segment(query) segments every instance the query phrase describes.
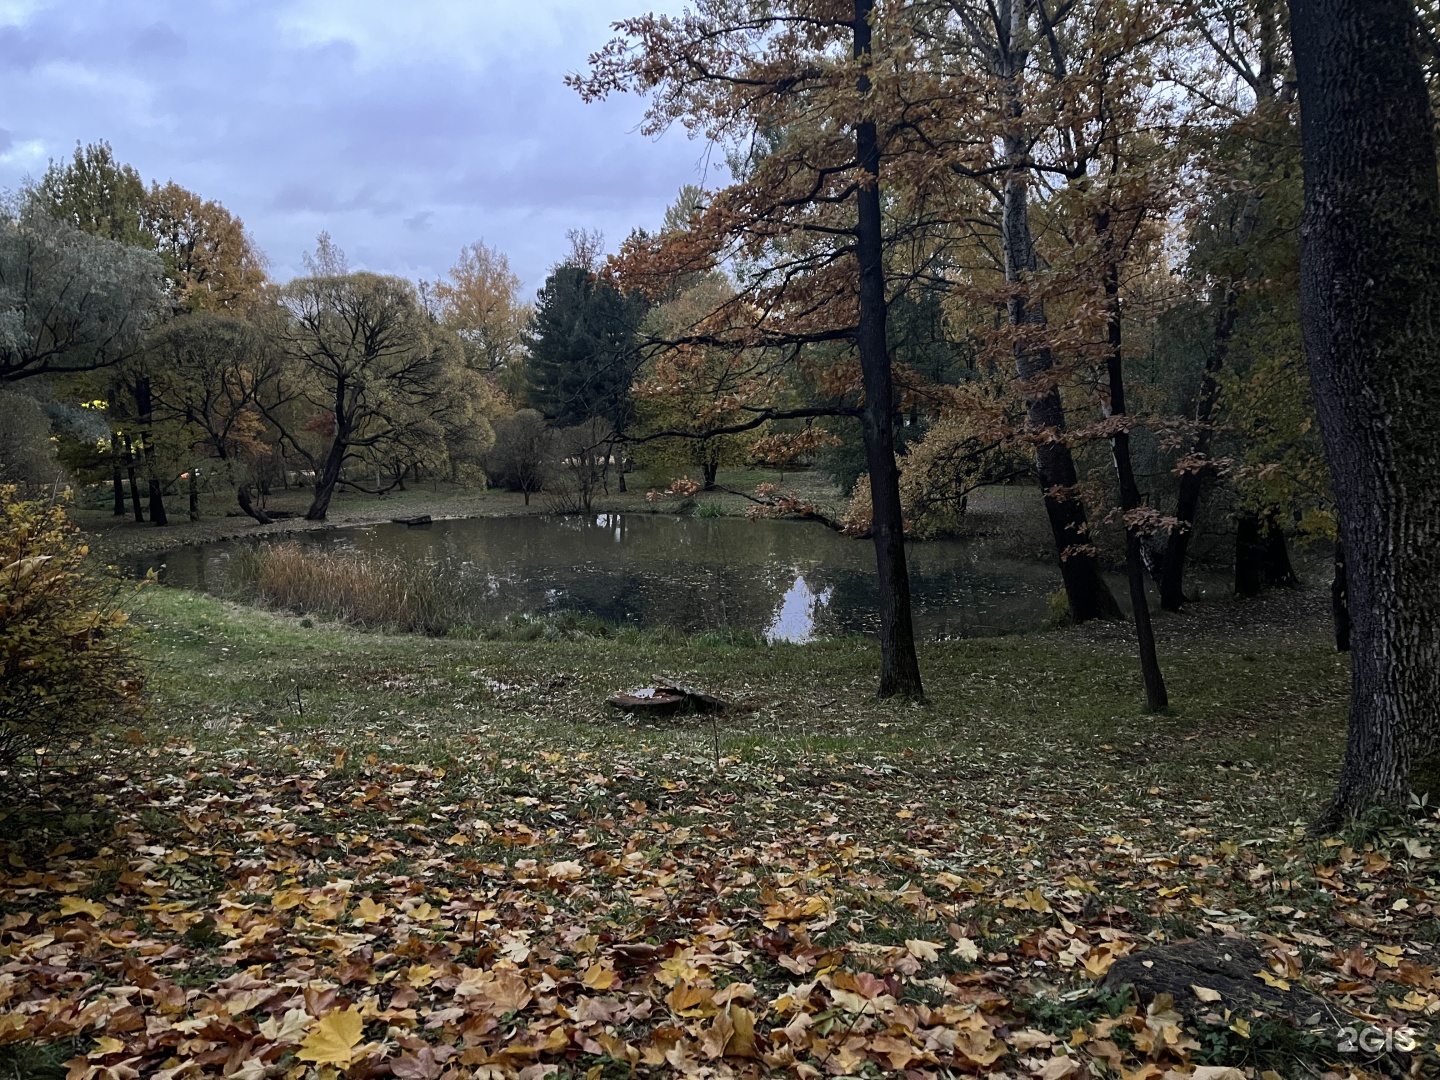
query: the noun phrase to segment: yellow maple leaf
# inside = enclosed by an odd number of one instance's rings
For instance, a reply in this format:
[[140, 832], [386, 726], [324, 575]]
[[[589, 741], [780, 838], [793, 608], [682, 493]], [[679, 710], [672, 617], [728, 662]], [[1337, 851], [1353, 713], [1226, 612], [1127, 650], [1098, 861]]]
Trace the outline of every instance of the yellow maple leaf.
[[1195, 995], [1200, 1001], [1210, 1003], [1221, 1001], [1222, 996], [1220, 992], [1208, 987], [1192, 984], [1191, 988]]
[[1050, 904], [1040, 889], [1036, 887], [1025, 891], [1024, 896], [1030, 910], [1039, 913], [1044, 913], [1051, 910]]
[[351, 916], [357, 921], [363, 923], [370, 923], [377, 922], [388, 913], [388, 909], [385, 905], [376, 903], [372, 897], [366, 895], [356, 906]]
[[94, 918], [99, 918], [105, 914], [106, 909], [101, 903], [72, 896], [63, 897], [60, 903], [60, 911], [63, 918], [78, 914], [84, 914]]
[[621, 981], [614, 969], [600, 963], [593, 963], [587, 968], [581, 980], [585, 986], [597, 990], [609, 990], [619, 985]]
[[907, 939], [905, 943], [906, 948], [910, 955], [918, 960], [932, 962], [938, 960], [940, 947], [937, 943], [926, 940], [914, 939]]
[[362, 1038], [363, 1020], [358, 1009], [352, 1006], [345, 1009], [333, 1010], [317, 1021], [307, 1034], [300, 1047], [297, 1056], [300, 1060], [313, 1062], [317, 1064], [332, 1064], [345, 1069], [352, 1063], [354, 1049]]

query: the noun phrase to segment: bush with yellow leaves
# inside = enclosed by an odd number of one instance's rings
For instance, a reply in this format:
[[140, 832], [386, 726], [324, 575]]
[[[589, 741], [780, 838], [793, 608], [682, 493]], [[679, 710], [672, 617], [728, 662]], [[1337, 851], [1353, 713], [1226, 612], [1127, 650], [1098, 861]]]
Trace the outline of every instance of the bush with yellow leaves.
[[[1024, 471], [1024, 460], [1002, 440], [981, 432], [970, 417], [953, 412], [936, 420], [922, 438], [911, 444], [905, 454], [897, 458], [900, 492], [907, 533], [919, 539], [935, 539], [954, 535], [961, 530], [969, 494], [984, 484], [1000, 482]], [[846, 532], [861, 536], [869, 531], [871, 523], [871, 494], [868, 476], [860, 476], [842, 521]]]
[[23, 500], [15, 485], [0, 485], [0, 775], [17, 780], [16, 769], [34, 760], [45, 748], [57, 752], [85, 739], [110, 722], [140, 708], [141, 666], [128, 641], [127, 617], [118, 602], [119, 584], [91, 571], [85, 564], [88, 551], [56, 500]]

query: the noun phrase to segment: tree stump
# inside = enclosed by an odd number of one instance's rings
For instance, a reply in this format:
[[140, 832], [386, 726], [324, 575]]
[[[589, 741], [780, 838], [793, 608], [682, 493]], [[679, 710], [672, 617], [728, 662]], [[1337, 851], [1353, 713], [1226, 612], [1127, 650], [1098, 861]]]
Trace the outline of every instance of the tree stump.
[[[1328, 1004], [1317, 996], [1295, 986], [1287, 990], [1267, 984], [1255, 973], [1268, 968], [1256, 945], [1240, 937], [1222, 936], [1177, 942], [1135, 952], [1116, 961], [1107, 974], [1103, 984], [1110, 988], [1133, 984], [1143, 1003], [1160, 994], [1170, 994], [1177, 1009], [1193, 1021], [1205, 1013], [1229, 1011], [1243, 1015], [1254, 1012], [1270, 1016], [1281, 1016], [1302, 1025], [1317, 1013], [1329, 1014]], [[1217, 1000], [1208, 991], [1220, 995]]]

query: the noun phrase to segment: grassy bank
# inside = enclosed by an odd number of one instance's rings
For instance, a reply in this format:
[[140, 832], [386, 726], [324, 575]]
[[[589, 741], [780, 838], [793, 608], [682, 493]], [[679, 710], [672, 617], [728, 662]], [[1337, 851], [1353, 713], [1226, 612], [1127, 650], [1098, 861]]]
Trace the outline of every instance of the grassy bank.
[[[1312, 843], [1301, 828], [1332, 784], [1342, 745], [1347, 665], [1327, 646], [1318, 598], [1281, 594], [1252, 605], [1209, 604], [1158, 625], [1174, 710], [1145, 717], [1127, 633], [1118, 627], [925, 646], [928, 707], [874, 701], [875, 647], [862, 640], [767, 646], [644, 632], [538, 641], [465, 641], [365, 634], [158, 588], [145, 601], [156, 713], [108, 764], [57, 778], [53, 810], [8, 816], [0, 882], [0, 1068], [87, 1052], [89, 1066], [192, 1069], [172, 1076], [349, 1076], [748, 1075], [767, 1070], [808, 1076], [984, 1073], [1044, 1077], [1188, 1075], [1197, 1064], [1232, 1064], [1289, 1078], [1369, 1064], [1337, 1052], [1333, 1019], [1302, 1032], [1217, 1008], [1195, 1021], [1095, 987], [1116, 956], [1196, 933], [1238, 932], [1266, 948], [1270, 977], [1314, 988], [1333, 1007], [1424, 1029], [1439, 1010], [1433, 817]], [[641, 722], [606, 709], [606, 694], [644, 684], [657, 671], [700, 685], [737, 703], [727, 715]]]

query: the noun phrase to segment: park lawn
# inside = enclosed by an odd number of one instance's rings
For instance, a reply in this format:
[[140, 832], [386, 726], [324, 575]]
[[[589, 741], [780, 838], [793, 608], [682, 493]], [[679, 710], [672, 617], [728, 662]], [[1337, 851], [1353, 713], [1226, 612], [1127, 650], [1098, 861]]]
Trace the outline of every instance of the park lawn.
[[[0, 1076], [501, 1077], [661, 1075], [951, 1075], [1175, 1077], [1220, 1064], [1279, 1075], [1383, 1075], [1384, 1060], [1436, 1070], [1436, 815], [1376, 819], [1323, 843], [1303, 834], [1330, 787], [1342, 753], [1347, 671], [1303, 601], [1203, 605], [1158, 625], [1174, 709], [1147, 717], [1123, 626], [926, 645], [927, 706], [873, 700], [877, 649], [862, 640], [766, 646], [747, 638], [533, 628], [504, 640], [472, 641], [363, 633], [156, 587], [142, 601], [155, 710], [105, 758], [57, 766], [45, 809], [12, 810], [0, 826]], [[1267, 977], [1322, 993], [1335, 1013], [1302, 1030], [1216, 1006], [1196, 1022], [1098, 984], [1117, 957], [1190, 935], [1239, 932], [1266, 950]], [[605, 695], [645, 684], [658, 672], [680, 677], [737, 703], [727, 715], [640, 722], [605, 708]], [[1422, 1059], [1340, 1053], [1337, 1017], [1415, 1029]]]

